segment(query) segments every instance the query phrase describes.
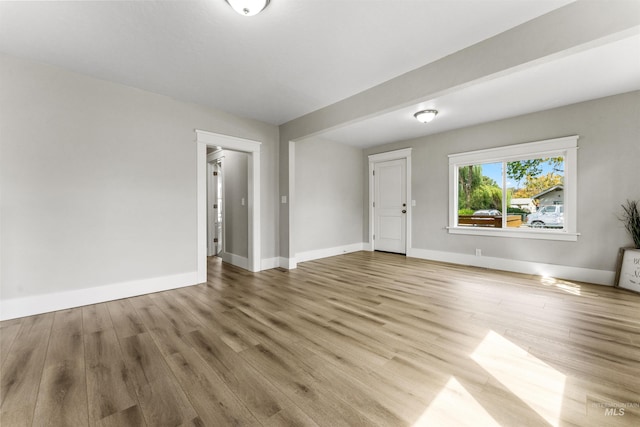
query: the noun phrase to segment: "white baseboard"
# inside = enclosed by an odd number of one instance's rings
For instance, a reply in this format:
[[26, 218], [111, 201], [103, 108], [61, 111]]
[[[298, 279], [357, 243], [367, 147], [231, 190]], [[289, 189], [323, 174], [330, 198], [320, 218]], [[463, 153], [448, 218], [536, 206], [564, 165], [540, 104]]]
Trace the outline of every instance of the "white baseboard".
[[596, 284], [612, 286], [615, 278], [615, 272], [611, 271], [559, 265], [539, 263], [535, 262], [514, 260], [502, 258], [470, 255], [448, 252], [412, 248], [408, 250], [407, 256], [422, 259], [501, 270], [527, 274], [558, 278]]
[[197, 284], [197, 272], [167, 276], [119, 283], [96, 287], [65, 291], [4, 300], [0, 300], [0, 320], [5, 320], [72, 308], [130, 297], [189, 286]]
[[266, 270], [280, 267], [280, 258], [278, 257], [273, 257], [275, 258], [270, 258], [262, 259], [261, 262], [261, 270]]
[[220, 256], [224, 262], [228, 263], [246, 270], [249, 270], [248, 258], [244, 257], [234, 254], [226, 252], [222, 252]]
[[280, 257], [279, 260], [279, 265], [281, 268], [288, 269], [293, 269], [297, 268], [297, 263], [295, 258], [290, 258]]
[[[189, 286], [199, 283], [196, 272], [125, 282], [103, 286], [16, 298], [0, 300], [0, 320], [5, 320], [72, 308], [146, 294]], [[407, 256], [416, 258], [516, 272], [612, 286], [616, 274], [612, 271], [513, 260], [501, 258], [472, 255], [412, 248], [407, 251]], [[271, 258], [262, 260], [262, 268], [266, 269], [279, 267], [289, 269], [295, 269], [298, 263], [362, 250], [367, 244], [360, 243], [345, 246], [309, 251], [298, 254], [296, 258]], [[246, 258], [231, 254], [224, 254], [222, 259], [228, 262], [246, 269], [248, 262]], [[224, 259], [224, 255], [228, 256], [228, 261]]]
[[363, 242], [353, 244], [321, 249], [308, 251], [297, 253], [295, 259], [297, 263], [319, 259], [363, 250], [365, 245]]

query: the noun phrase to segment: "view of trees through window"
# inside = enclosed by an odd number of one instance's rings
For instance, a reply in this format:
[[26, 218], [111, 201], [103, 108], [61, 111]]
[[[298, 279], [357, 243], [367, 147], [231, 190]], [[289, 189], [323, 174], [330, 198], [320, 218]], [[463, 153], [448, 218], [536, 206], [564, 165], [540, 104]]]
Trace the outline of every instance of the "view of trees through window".
[[[564, 227], [563, 215], [564, 195], [564, 157], [546, 157], [505, 162], [474, 164], [458, 167], [458, 225], [462, 226], [551, 228], [560, 229]], [[506, 204], [507, 214], [504, 219], [502, 212]]]

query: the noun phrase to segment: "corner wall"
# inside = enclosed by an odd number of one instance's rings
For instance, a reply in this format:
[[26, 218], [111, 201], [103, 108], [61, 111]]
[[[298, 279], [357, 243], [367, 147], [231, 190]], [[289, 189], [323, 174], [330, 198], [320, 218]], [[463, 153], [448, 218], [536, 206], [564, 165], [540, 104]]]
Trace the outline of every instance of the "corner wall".
[[339, 254], [362, 249], [362, 218], [363, 202], [362, 195], [366, 189], [361, 171], [364, 166], [361, 149], [317, 138], [310, 138], [296, 143], [295, 152], [295, 181], [296, 189], [294, 211], [294, 227], [295, 257], [297, 262]]

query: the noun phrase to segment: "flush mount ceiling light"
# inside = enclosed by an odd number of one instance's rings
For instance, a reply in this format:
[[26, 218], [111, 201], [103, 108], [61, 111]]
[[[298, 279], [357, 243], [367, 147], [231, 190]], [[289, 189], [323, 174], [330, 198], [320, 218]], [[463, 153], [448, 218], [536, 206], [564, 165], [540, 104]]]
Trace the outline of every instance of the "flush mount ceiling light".
[[246, 16], [252, 16], [256, 15], [266, 8], [270, 1], [271, 0], [225, 0], [235, 11], [241, 15]]
[[423, 110], [418, 112], [414, 114], [414, 117], [421, 122], [425, 123], [429, 123], [430, 122], [435, 118], [439, 111], [430, 109], [431, 110]]

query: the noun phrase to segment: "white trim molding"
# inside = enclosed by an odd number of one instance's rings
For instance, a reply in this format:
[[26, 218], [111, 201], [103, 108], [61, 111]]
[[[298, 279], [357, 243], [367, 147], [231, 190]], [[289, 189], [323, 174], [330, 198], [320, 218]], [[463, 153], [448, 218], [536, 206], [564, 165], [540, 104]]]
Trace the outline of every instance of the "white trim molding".
[[231, 253], [227, 252], [222, 252], [220, 256], [224, 262], [228, 263], [235, 266], [248, 270], [249, 262], [247, 257], [245, 257]]
[[376, 163], [393, 160], [406, 159], [406, 165], [405, 171], [406, 177], [406, 200], [407, 208], [405, 239], [405, 252], [408, 253], [412, 246], [412, 192], [411, 188], [412, 174], [411, 166], [412, 164], [412, 147], [376, 154], [368, 155], [369, 169], [369, 201], [368, 205], [369, 219], [368, 242], [364, 244], [362, 249], [371, 251], [375, 250], [375, 242], [373, 238], [375, 225], [374, 222], [374, 210], [373, 203], [375, 196], [375, 182], [373, 173]]
[[559, 231], [547, 230], [541, 231], [538, 229], [511, 229], [507, 228], [505, 229], [483, 228], [447, 227], [449, 234], [459, 234], [485, 236], [520, 238], [528, 238], [546, 240], [569, 241], [576, 241], [580, 233], [570, 233], [563, 231]]
[[369, 155], [368, 158], [370, 163], [372, 162], [374, 163], [387, 161], [401, 159], [405, 158], [410, 157], [412, 152], [412, 148], [410, 147], [408, 148], [402, 149], [386, 152], [375, 154]]
[[194, 285], [201, 282], [197, 276], [197, 272], [186, 273], [140, 280], [130, 281], [95, 287], [44, 294], [35, 295], [26, 297], [0, 300], [0, 320], [5, 320], [73, 308], [152, 293]]
[[353, 252], [362, 251], [364, 248], [365, 244], [361, 242], [362, 243], [358, 243], [334, 247], [308, 251], [303, 252], [296, 254], [296, 263], [340, 255]]
[[260, 147], [261, 143], [257, 141], [221, 134], [203, 130], [196, 129], [197, 142], [206, 144], [207, 146], [218, 147], [222, 149], [227, 149], [245, 152], [251, 152], [260, 151]]
[[500, 162], [504, 160], [518, 160], [523, 156], [543, 156], [551, 154], [555, 152], [577, 147], [578, 134], [569, 136], [539, 141], [523, 143], [505, 146], [448, 155], [450, 163], [463, 164], [473, 164], [479, 162], [485, 163]]
[[293, 269], [297, 268], [297, 263], [295, 258], [291, 258], [281, 257], [279, 259], [279, 265], [281, 268], [288, 269]]
[[432, 250], [420, 249], [412, 249], [406, 255], [410, 257], [455, 264], [479, 267], [512, 272], [537, 275], [544, 277], [549, 277], [603, 285], [612, 286], [615, 278], [615, 272], [611, 271], [559, 265], [484, 256], [479, 257], [474, 255]]
[[266, 258], [262, 259], [261, 264], [261, 270], [267, 270], [276, 268], [280, 267], [280, 258], [278, 257], [275, 257], [271, 258]]
[[249, 255], [246, 269], [256, 272], [261, 270], [261, 229], [260, 162], [261, 142], [199, 130], [195, 130], [197, 146], [197, 226], [197, 270], [199, 282], [205, 282], [207, 277], [207, 264], [206, 260], [207, 250], [206, 236], [207, 218], [206, 205], [207, 201], [206, 184], [207, 146], [218, 147], [226, 149], [245, 152], [249, 154], [248, 171], [248, 218], [249, 226], [248, 241]]

